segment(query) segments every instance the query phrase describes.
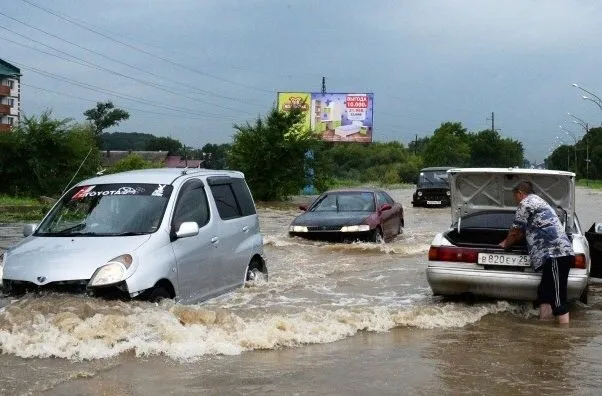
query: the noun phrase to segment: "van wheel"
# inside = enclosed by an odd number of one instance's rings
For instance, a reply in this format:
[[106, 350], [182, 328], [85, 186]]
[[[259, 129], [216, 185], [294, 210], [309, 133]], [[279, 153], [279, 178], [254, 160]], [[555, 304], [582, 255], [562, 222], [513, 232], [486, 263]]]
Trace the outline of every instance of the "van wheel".
[[164, 299], [170, 299], [171, 297], [168, 291], [164, 288], [159, 286], [152, 289], [148, 295], [147, 300], [150, 302], [157, 303]]
[[264, 272], [261, 270], [262, 266], [258, 259], [253, 259], [249, 265], [247, 270], [246, 277], [246, 282], [264, 281], [263, 282], [268, 280], [267, 272]]
[[579, 299], [580, 302], [587, 305], [588, 304], [588, 300], [589, 284], [585, 287], [585, 288], [581, 295]]

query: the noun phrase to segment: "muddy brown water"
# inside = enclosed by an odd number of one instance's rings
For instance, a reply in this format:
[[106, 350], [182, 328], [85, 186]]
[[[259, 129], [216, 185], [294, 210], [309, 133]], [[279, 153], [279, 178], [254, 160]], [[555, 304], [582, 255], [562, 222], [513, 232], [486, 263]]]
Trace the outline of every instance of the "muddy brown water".
[[[261, 394], [316, 395], [384, 394], [497, 395], [536, 394], [580, 395], [600, 394], [602, 363], [602, 286], [592, 285], [589, 305], [574, 303], [570, 328], [561, 328], [550, 322], [540, 322], [531, 304], [502, 301], [482, 301], [471, 304], [432, 297], [425, 275], [427, 249], [434, 234], [450, 225], [450, 209], [411, 208], [411, 189], [389, 191], [404, 205], [406, 216], [405, 233], [386, 245], [316, 243], [288, 237], [286, 228], [298, 211], [281, 208], [259, 210], [271, 281], [240, 289], [218, 299], [196, 305], [104, 301], [81, 296], [56, 295], [28, 296], [20, 299], [0, 298], [0, 394], [101, 395]], [[576, 198], [578, 215], [584, 228], [602, 219], [602, 193], [579, 187]], [[21, 225], [0, 225], [0, 247], [20, 240]]]

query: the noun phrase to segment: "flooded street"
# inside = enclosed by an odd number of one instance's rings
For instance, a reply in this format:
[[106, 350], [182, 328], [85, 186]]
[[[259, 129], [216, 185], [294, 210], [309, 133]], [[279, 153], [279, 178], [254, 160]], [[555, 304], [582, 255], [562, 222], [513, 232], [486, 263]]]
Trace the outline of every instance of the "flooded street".
[[[589, 307], [576, 302], [571, 309], [571, 328], [561, 328], [551, 322], [540, 322], [531, 305], [496, 300], [469, 304], [432, 297], [425, 274], [429, 244], [435, 233], [450, 226], [450, 209], [411, 208], [411, 189], [389, 191], [405, 207], [405, 232], [389, 244], [339, 244], [315, 242], [287, 237], [288, 224], [299, 211], [263, 208], [259, 212], [271, 279], [202, 304], [185, 306], [171, 302], [160, 303], [107, 301], [80, 296], [48, 295], [0, 300], [0, 394], [156, 395], [173, 394], [308, 394], [331, 395], [356, 394], [493, 394], [497, 395], [538, 394], [578, 395], [599, 394], [602, 381], [598, 374], [602, 369], [602, 285], [591, 285]], [[588, 229], [594, 221], [602, 221], [602, 192], [578, 187], [576, 205], [582, 228]], [[0, 247], [19, 240], [21, 225], [0, 226]]]

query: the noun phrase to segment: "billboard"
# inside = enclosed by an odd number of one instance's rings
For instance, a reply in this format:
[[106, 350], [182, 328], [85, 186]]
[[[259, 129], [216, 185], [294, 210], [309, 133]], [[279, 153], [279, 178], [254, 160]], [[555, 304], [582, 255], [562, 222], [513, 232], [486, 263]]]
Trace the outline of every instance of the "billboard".
[[285, 111], [295, 107], [300, 107], [307, 112], [303, 125], [309, 128], [314, 136], [326, 141], [357, 142], [372, 142], [373, 130], [373, 93], [332, 93], [278, 92], [278, 110]]

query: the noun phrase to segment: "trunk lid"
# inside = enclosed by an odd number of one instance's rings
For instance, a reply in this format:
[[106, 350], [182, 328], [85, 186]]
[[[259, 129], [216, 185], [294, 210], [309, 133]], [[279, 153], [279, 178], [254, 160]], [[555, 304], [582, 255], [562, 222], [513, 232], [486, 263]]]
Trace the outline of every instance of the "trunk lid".
[[515, 186], [522, 181], [529, 181], [533, 184], [535, 193], [545, 200], [558, 211], [559, 207], [566, 212], [566, 218], [567, 224], [574, 224], [575, 174], [571, 172], [538, 169], [504, 168], [455, 168], [448, 171], [450, 183], [452, 224], [457, 224], [459, 219], [473, 213], [496, 209], [514, 211], [516, 207], [512, 191]]

